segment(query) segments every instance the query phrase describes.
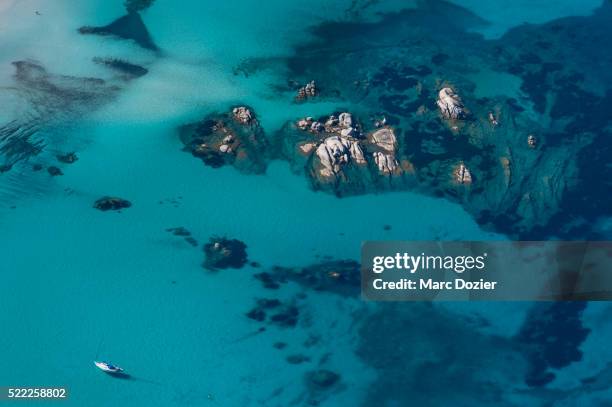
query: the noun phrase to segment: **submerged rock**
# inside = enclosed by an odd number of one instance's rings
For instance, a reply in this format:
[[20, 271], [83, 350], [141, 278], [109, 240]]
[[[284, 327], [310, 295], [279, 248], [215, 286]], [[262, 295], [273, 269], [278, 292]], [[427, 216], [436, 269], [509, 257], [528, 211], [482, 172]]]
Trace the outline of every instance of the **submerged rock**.
[[59, 168], [55, 166], [49, 166], [47, 169], [48, 173], [52, 176], [59, 176], [63, 175], [63, 171]]
[[455, 120], [463, 118], [465, 114], [464, 107], [460, 97], [456, 94], [452, 88], [446, 87], [439, 90], [437, 104], [443, 117], [447, 119], [451, 119]]
[[278, 289], [281, 284], [291, 281], [310, 289], [321, 291], [332, 292], [340, 295], [351, 296], [355, 296], [359, 294], [360, 290], [360, 267], [358, 262], [351, 260], [331, 260], [315, 264], [301, 268], [294, 268], [277, 266], [273, 268], [271, 272], [266, 272], [253, 275], [256, 279], [260, 280], [265, 288]]
[[326, 389], [338, 383], [340, 379], [340, 375], [332, 371], [325, 369], [321, 369], [314, 371], [306, 373], [307, 383], [315, 389]]
[[295, 365], [300, 364], [311, 361], [310, 357], [300, 354], [295, 354], [293, 355], [289, 355], [286, 357], [286, 361], [290, 364], [294, 364]]
[[151, 7], [155, 0], [125, 0], [124, 5], [127, 11], [130, 12], [136, 12], [144, 10], [150, 7]]
[[293, 305], [285, 305], [279, 312], [275, 314], [270, 317], [270, 322], [281, 327], [291, 328], [296, 326], [298, 321], [299, 313], [297, 306]]
[[261, 322], [265, 320], [266, 318], [266, 312], [259, 308], [255, 308], [246, 313], [246, 316], [250, 319]]
[[116, 211], [127, 208], [131, 207], [132, 203], [127, 200], [117, 197], [105, 196], [95, 201], [94, 208], [98, 209], [102, 211], [107, 211], [112, 210]]
[[186, 228], [182, 227], [173, 227], [175, 228], [170, 228], [166, 229], [166, 231], [171, 233], [176, 236], [187, 237], [187, 236], [191, 236], [191, 233]]
[[218, 237], [213, 237], [203, 248], [205, 255], [205, 261], [203, 265], [207, 269], [212, 270], [232, 268], [242, 268], [247, 262], [246, 244], [236, 239], [230, 239]]
[[216, 168], [225, 165], [232, 165], [241, 171], [247, 173], [261, 173], [265, 172], [268, 154], [268, 144], [263, 131], [252, 109], [244, 106], [239, 106], [224, 114], [211, 114], [198, 123], [183, 126], [179, 129], [181, 141], [185, 144], [185, 150], [190, 151], [192, 155], [199, 158], [207, 165]]
[[59, 162], [70, 164], [75, 163], [78, 159], [76, 153], [72, 152], [73, 153], [69, 153], [62, 155], [57, 155], [57, 158]]

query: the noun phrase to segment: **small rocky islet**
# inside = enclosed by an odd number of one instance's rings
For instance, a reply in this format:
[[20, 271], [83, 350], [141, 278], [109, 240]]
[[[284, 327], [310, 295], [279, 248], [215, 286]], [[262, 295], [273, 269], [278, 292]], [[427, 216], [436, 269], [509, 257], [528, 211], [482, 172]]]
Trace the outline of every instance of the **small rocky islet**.
[[193, 156], [199, 158], [207, 165], [216, 168], [226, 165], [232, 165], [242, 172], [260, 174], [265, 172], [266, 162], [270, 153], [267, 140], [253, 110], [246, 106], [239, 106], [232, 108], [227, 114], [210, 114], [200, 122], [183, 126], [179, 129], [180, 137], [185, 146], [185, 150], [190, 152]]
[[231, 268], [237, 269], [241, 268], [248, 263], [247, 247], [245, 243], [237, 239], [232, 239], [224, 237], [211, 237], [208, 242], [202, 247], [205, 254], [205, 259], [203, 266], [205, 269], [213, 271]]

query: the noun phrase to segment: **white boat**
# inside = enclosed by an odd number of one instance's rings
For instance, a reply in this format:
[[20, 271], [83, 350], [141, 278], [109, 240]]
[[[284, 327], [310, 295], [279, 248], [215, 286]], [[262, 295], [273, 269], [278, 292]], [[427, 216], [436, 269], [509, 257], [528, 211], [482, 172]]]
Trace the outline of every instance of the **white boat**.
[[124, 372], [124, 369], [121, 368], [110, 363], [102, 361], [94, 361], [95, 366], [99, 368], [101, 370], [108, 373], [112, 373], [119, 374]]

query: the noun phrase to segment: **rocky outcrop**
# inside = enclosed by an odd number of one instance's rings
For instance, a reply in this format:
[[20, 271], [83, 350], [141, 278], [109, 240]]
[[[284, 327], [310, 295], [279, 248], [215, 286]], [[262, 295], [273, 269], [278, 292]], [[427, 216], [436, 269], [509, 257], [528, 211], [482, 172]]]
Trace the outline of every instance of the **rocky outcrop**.
[[111, 210], [116, 211], [127, 208], [131, 207], [132, 204], [128, 200], [117, 197], [105, 196], [95, 201], [94, 208], [103, 211], [107, 211]]
[[182, 126], [179, 130], [181, 139], [185, 146], [185, 150], [191, 152], [193, 156], [200, 158], [206, 165], [216, 168], [226, 165], [232, 165], [242, 172], [249, 173], [264, 173], [267, 163], [268, 154], [268, 144], [263, 131], [252, 109], [245, 106], [239, 106], [232, 109], [228, 114], [211, 114], [198, 123]]
[[527, 143], [530, 148], [536, 148], [537, 144], [537, 141], [535, 136], [533, 135], [529, 135], [527, 138]]
[[471, 184], [472, 182], [472, 177], [470, 172], [466, 166], [465, 167], [464, 163], [460, 163], [455, 169], [453, 173], [454, 179], [458, 184]]
[[465, 115], [464, 107], [460, 97], [455, 92], [452, 88], [446, 87], [440, 90], [438, 94], [437, 104], [443, 117], [450, 120], [455, 120], [463, 118]]
[[232, 113], [234, 120], [241, 124], [246, 125], [257, 124], [255, 118], [254, 114], [252, 112], [248, 107], [244, 106], [239, 106], [232, 109]]
[[343, 112], [320, 118], [306, 117], [285, 126], [281, 133], [283, 155], [288, 158], [295, 172], [305, 171], [310, 178], [314, 188], [331, 191], [339, 195], [349, 195], [382, 189], [393, 187], [388, 183], [405, 183], [402, 177], [405, 173], [397, 153], [398, 141], [395, 131], [392, 127], [385, 125], [386, 120], [377, 120], [371, 132], [366, 132], [358, 119], [348, 112]]

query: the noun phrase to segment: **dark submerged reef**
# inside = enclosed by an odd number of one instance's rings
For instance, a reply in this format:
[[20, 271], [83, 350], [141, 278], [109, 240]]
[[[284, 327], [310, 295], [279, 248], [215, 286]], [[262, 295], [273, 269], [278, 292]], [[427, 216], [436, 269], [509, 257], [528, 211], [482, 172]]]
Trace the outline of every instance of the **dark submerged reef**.
[[247, 248], [246, 244], [236, 239], [230, 239], [223, 237], [213, 237], [202, 247], [205, 254], [205, 259], [203, 267], [209, 270], [213, 270], [232, 268], [242, 268], [248, 261], [246, 248]]
[[[373, 307], [362, 304], [352, 314], [357, 335], [356, 356], [378, 373], [361, 406], [397, 405], [447, 405], [452, 398], [452, 405], [486, 405], [515, 406], [515, 396], [546, 407], [564, 399], [570, 404], [589, 393], [604, 390], [611, 370], [606, 369], [584, 379], [578, 387], [564, 390], [548, 389], [547, 385], [554, 380], [556, 372], [582, 359], [581, 346], [591, 331], [582, 324], [582, 313], [586, 306], [584, 302], [535, 303], [515, 335], [504, 337], [489, 332], [489, 323], [477, 314], [457, 314], [448, 307], [433, 303], [380, 303]], [[295, 283], [305, 291], [296, 298], [306, 298], [312, 292], [319, 291], [343, 297], [359, 298], [360, 268], [358, 262], [331, 260], [302, 268], [275, 267], [254, 277], [281, 294], [284, 284]], [[285, 301], [274, 298], [262, 298], [245, 314], [248, 318], [268, 326], [293, 327], [300, 320], [308, 321], [308, 302]], [[312, 331], [313, 342], [303, 346], [311, 353], [321, 352], [328, 356], [321, 358], [320, 370], [331, 372], [306, 371], [305, 380], [309, 400], [325, 400], [328, 394], [321, 392], [337, 387], [343, 372], [334, 368], [334, 350], [317, 338], [317, 333]], [[316, 363], [314, 357], [295, 353], [285, 357], [290, 364]], [[277, 342], [270, 345], [281, 350], [288, 345]], [[305, 329], [309, 329], [308, 323], [299, 323]]]
[[108, 211], [110, 210], [115, 211], [119, 211], [128, 208], [132, 206], [131, 202], [122, 198], [117, 197], [105, 196], [95, 201], [94, 208], [103, 211]]
[[524, 345], [524, 352], [529, 362], [529, 370], [525, 382], [532, 387], [544, 386], [554, 380], [555, 374], [549, 369], [560, 369], [570, 364], [581, 360], [582, 354], [579, 347], [589, 334], [589, 330], [583, 326], [581, 319], [582, 313], [586, 307], [586, 303], [580, 302], [557, 302], [548, 304], [537, 304], [528, 315], [516, 339], [518, 343]]
[[62, 170], [59, 168], [55, 166], [50, 166], [47, 168], [47, 172], [52, 176], [59, 176], [64, 175]]
[[324, 262], [315, 264], [305, 267], [292, 268], [286, 267], [276, 266], [269, 272], [256, 273], [254, 277], [260, 281], [265, 288], [272, 289], [278, 289], [281, 285], [290, 281], [295, 282], [303, 286], [316, 291], [326, 291], [345, 296], [359, 296], [361, 284], [360, 273], [360, 264], [353, 260], [331, 260]]
[[172, 235], [179, 237], [183, 237], [184, 240], [189, 244], [194, 247], [198, 247], [198, 243], [197, 241], [192, 235], [190, 231], [183, 227], [173, 227], [175, 228], [170, 228], [166, 229], [167, 232], [172, 233]]

